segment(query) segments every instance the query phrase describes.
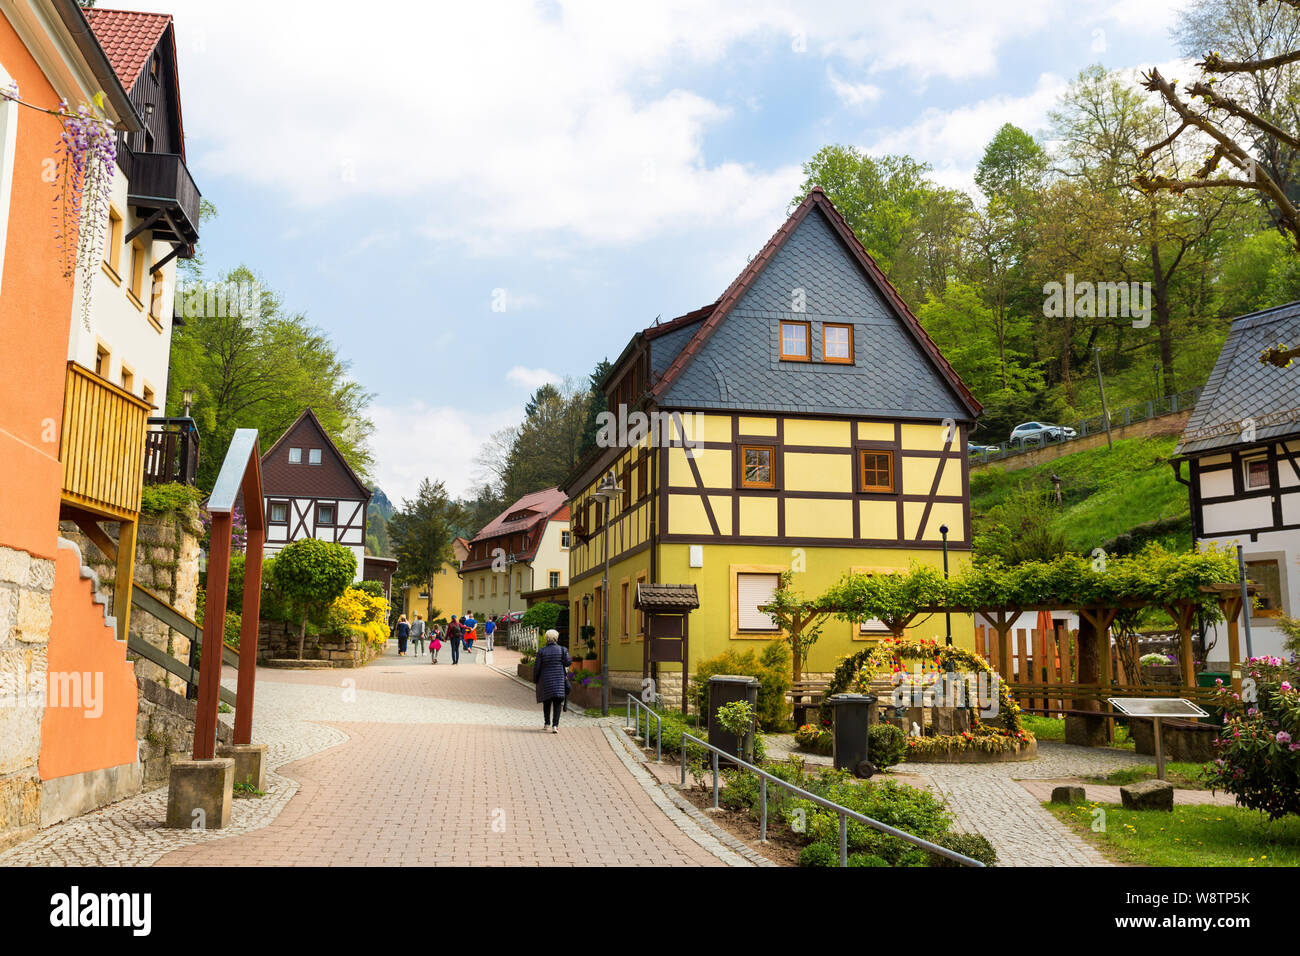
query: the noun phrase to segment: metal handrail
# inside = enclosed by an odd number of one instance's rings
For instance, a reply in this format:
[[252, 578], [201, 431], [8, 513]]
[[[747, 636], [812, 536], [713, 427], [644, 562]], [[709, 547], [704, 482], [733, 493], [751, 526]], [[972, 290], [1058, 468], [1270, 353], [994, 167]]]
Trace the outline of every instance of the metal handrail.
[[847, 867], [847, 823], [850, 818], [965, 866], [984, 867], [982, 862], [969, 857], [878, 821], [798, 787], [762, 770], [730, 753], [683, 732], [681, 754], [681, 785], [685, 787], [686, 773], [686, 742], [690, 741], [712, 752], [713, 794], [713, 809], [719, 808], [719, 756], [723, 757], [760, 777], [761, 803], [760, 842], [767, 842], [767, 785], [769, 781], [790, 792], [839, 814], [840, 866]]
[[628, 694], [626, 698], [626, 705], [625, 728], [631, 722], [633, 713], [633, 705], [637, 707], [636, 716], [636, 731], [635, 736], [640, 734], [640, 714], [643, 710], [647, 713], [645, 734], [648, 743], [649, 722], [650, 716], [655, 718], [657, 725], [656, 748], [656, 762], [662, 762], [662, 719], [660, 715], [633, 694]]

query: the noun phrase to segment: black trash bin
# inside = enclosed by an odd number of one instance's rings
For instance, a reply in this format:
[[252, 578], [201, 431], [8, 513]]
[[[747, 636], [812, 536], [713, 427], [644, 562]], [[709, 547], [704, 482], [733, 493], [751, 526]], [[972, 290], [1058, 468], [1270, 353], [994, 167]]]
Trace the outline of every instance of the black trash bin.
[[868, 732], [870, 724], [874, 722], [877, 699], [875, 695], [839, 694], [826, 699], [833, 713], [833, 752], [835, 768], [848, 770], [858, 777], [865, 778], [872, 776], [877, 768], [869, 761]]
[[753, 732], [747, 734], [742, 742], [716, 722], [717, 710], [723, 705], [738, 701], [747, 701], [757, 715], [757, 699], [760, 681], [754, 677], [731, 675], [714, 675], [708, 681], [708, 720], [707, 731], [709, 743], [731, 754], [736, 755], [749, 762], [753, 761]]

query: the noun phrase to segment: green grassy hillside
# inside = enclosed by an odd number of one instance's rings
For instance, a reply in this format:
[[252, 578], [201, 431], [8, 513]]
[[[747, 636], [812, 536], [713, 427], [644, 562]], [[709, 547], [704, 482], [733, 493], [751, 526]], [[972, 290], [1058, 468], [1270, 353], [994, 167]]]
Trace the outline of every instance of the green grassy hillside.
[[997, 464], [985, 472], [971, 473], [971, 498], [977, 541], [980, 528], [994, 521], [1028, 491], [1051, 495], [1053, 473], [1061, 477], [1062, 507], [1050, 504], [1043, 513], [1052, 530], [1060, 533], [1071, 550], [1085, 554], [1100, 546], [1118, 554], [1133, 550], [1150, 540], [1158, 540], [1167, 547], [1187, 550], [1192, 542], [1187, 488], [1176, 481], [1167, 460], [1176, 444], [1175, 436], [1117, 441], [1111, 451], [1104, 446], [1072, 454], [1038, 466], [1004, 473]]

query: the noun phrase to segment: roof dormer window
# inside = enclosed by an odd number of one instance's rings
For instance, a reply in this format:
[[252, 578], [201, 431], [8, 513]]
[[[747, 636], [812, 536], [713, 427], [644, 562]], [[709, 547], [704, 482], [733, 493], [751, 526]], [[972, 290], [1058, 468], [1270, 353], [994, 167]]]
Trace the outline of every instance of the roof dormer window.
[[320, 465], [322, 462], [322, 458], [321, 449], [317, 448], [309, 449], [309, 458], [308, 460], [310, 465]]
[[289, 455], [288, 459], [290, 464], [301, 464], [302, 460], [302, 448], [291, 447], [289, 450]]

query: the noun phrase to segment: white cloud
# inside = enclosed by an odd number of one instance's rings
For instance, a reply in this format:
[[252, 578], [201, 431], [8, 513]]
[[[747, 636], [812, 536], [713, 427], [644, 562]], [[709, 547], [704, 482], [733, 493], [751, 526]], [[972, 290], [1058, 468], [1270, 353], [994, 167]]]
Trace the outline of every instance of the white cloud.
[[944, 185], [970, 190], [974, 189], [974, 170], [988, 143], [1003, 124], [1011, 123], [1033, 134], [1041, 132], [1048, 122], [1048, 114], [1069, 84], [1064, 78], [1051, 74], [1042, 74], [1038, 79], [1033, 90], [1021, 96], [996, 96], [950, 110], [928, 109], [913, 123], [905, 127], [881, 133], [867, 148], [872, 154], [905, 153], [931, 163], [935, 167], [934, 179]]
[[431, 406], [419, 400], [401, 406], [374, 404], [367, 410], [376, 427], [371, 442], [375, 463], [375, 481], [396, 504], [415, 497], [422, 479], [442, 480], [451, 496], [465, 496], [473, 490], [474, 457], [491, 433], [516, 422], [521, 414], [517, 407], [495, 412], [476, 412], [445, 406]]
[[516, 385], [533, 391], [544, 385], [558, 383], [561, 379], [558, 375], [545, 369], [530, 369], [523, 366], [514, 366], [506, 374], [506, 380]]
[[[731, 57], [789, 56], [799, 35], [806, 54], [844, 67], [831, 78], [836, 95], [859, 107], [881, 95], [878, 86], [860, 77], [898, 71], [921, 82], [992, 75], [1006, 47], [1080, 13], [1065, 0], [987, 5], [961, 0], [933, 0], [887, 5], [831, 0], [811, 15], [797, 0], [668, 0], [653, 4], [612, 4], [604, 0], [569, 0], [545, 5], [523, 0], [458, 4], [402, 4], [379, 19], [358, 19], [356, 5], [324, 0], [229, 0], [221, 4], [173, 0], [191, 154], [199, 177], [232, 176], [288, 197], [304, 208], [377, 199], [419, 205], [428, 237], [497, 255], [541, 234], [586, 243], [622, 243], [718, 225], [745, 227], [783, 204], [800, 178], [796, 168], [765, 169], [725, 156], [706, 156], [705, 138], [731, 118], [730, 108], [697, 91], [672, 86], [673, 78]], [[151, 9], [155, 0], [118, 0], [118, 5]], [[1095, 0], [1087, 9], [1103, 12], [1114, 0]], [[737, 100], [753, 110], [753, 96]]]
[[867, 83], [853, 83], [840, 78], [833, 69], [828, 68], [827, 73], [832, 89], [838, 98], [846, 105], [852, 107], [858, 107], [878, 101], [883, 94], [883, 90], [878, 86]]

